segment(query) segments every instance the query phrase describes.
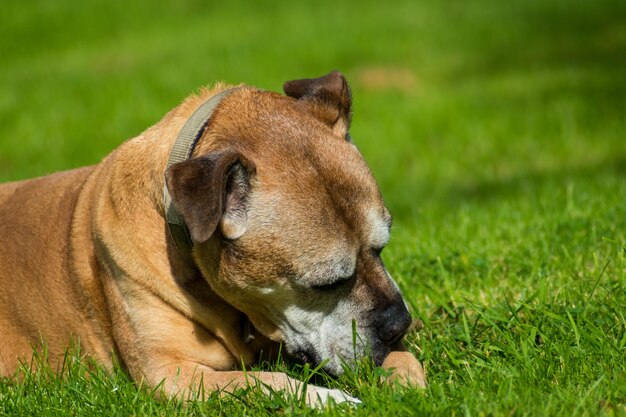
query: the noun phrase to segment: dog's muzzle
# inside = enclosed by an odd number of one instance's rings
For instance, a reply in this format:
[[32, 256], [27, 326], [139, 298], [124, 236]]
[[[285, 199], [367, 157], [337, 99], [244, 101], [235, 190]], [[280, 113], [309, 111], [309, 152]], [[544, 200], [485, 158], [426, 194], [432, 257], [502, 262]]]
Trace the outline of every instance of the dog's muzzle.
[[404, 301], [401, 299], [373, 311], [371, 317], [374, 329], [370, 337], [370, 343], [372, 359], [376, 366], [380, 366], [391, 350], [406, 333], [411, 325], [412, 319]]

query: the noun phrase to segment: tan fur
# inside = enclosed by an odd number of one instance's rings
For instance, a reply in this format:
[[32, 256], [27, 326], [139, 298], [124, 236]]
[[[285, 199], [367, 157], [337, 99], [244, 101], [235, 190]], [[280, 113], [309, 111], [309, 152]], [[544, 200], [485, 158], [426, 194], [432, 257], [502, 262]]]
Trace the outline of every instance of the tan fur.
[[[195, 149], [194, 156], [203, 155], [227, 145], [247, 155], [258, 167], [252, 204], [257, 208], [249, 220], [250, 233], [245, 233], [241, 243], [260, 255], [233, 263], [216, 239], [195, 247], [194, 257], [202, 273], [186, 264], [173, 249], [164, 221], [162, 194], [166, 161], [176, 136], [192, 112], [207, 99], [226, 87], [221, 85], [191, 97], [142, 134], [120, 146], [98, 165], [25, 181], [0, 185], [0, 375], [11, 376], [20, 360], [27, 360], [41, 340], [47, 345], [53, 367], [72, 337], [80, 341], [82, 349], [110, 370], [116, 356], [136, 381], [144, 380], [153, 386], [166, 379], [165, 388], [174, 395], [202, 378], [206, 389], [233, 388], [248, 383], [239, 367], [256, 361], [261, 351], [269, 354], [284, 335], [264, 312], [264, 299], [231, 291], [229, 280], [257, 288], [269, 286], [281, 267], [267, 259], [283, 259], [302, 273], [311, 269], [318, 253], [355, 249], [366, 232], [361, 223], [343, 204], [328, 198], [328, 183], [343, 187], [335, 191], [345, 197], [358, 196], [362, 202], [385, 210], [367, 166], [341, 137], [332, 142], [328, 138], [346, 127], [342, 125], [326, 126], [308, 109], [281, 95], [244, 88], [226, 98], [213, 117], [208, 132]], [[257, 373], [250, 375], [281, 390], [297, 383], [282, 374]], [[246, 344], [241, 332], [247, 315], [261, 334], [250, 344]], [[371, 288], [364, 285], [355, 289], [366, 304]], [[311, 175], [299, 170], [317, 170], [321, 181], [311, 181]], [[274, 215], [276, 223], [268, 230], [260, 226]], [[302, 165], [312, 153], [317, 155], [316, 163]], [[313, 194], [320, 203], [315, 207], [306, 207]], [[380, 282], [376, 291], [393, 291]], [[348, 173], [342, 168], [346, 163], [354, 168]]]

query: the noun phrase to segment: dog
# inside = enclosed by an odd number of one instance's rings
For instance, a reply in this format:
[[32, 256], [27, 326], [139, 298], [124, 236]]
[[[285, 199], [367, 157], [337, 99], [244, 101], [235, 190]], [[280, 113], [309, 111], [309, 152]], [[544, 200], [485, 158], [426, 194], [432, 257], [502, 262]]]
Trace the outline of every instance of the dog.
[[[254, 384], [278, 390], [298, 390], [299, 382], [278, 372], [245, 372], [263, 353], [276, 352], [280, 342], [290, 356], [322, 367], [332, 375], [338, 375], [358, 357], [369, 356], [375, 364], [394, 369], [391, 377], [422, 388], [427, 383], [422, 366], [402, 345], [401, 339], [412, 321], [400, 291], [385, 268], [379, 254], [389, 240], [391, 220], [373, 176], [350, 137], [351, 93], [343, 74], [335, 71], [323, 77], [285, 82], [283, 95], [243, 85], [232, 87], [220, 84], [190, 97], [141, 134], [123, 144], [96, 165], [0, 185], [0, 375], [9, 376], [44, 343], [51, 363], [65, 352], [70, 340], [78, 340], [83, 351], [110, 371], [118, 360], [135, 381], [162, 387], [167, 395], [184, 396], [201, 385], [205, 391], [232, 390]], [[335, 401], [359, 402], [343, 391], [308, 385], [305, 400], [311, 405]]]

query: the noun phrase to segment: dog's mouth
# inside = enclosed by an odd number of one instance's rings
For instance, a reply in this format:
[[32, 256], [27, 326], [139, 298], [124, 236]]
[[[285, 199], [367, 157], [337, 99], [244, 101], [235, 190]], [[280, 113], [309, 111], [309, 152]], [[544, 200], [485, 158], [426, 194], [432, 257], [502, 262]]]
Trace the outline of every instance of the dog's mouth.
[[370, 360], [374, 366], [381, 366], [387, 356], [391, 350], [391, 346], [380, 342], [369, 346], [365, 351], [360, 354], [354, 354], [350, 358], [345, 355], [338, 355], [334, 360], [333, 358], [336, 354], [332, 354], [328, 357], [321, 356], [313, 349], [299, 348], [289, 353], [290, 357], [300, 363], [306, 365], [307, 364], [314, 368], [325, 362], [323, 369], [332, 376], [339, 376], [342, 372], [340, 363], [353, 364], [354, 360]]
[[307, 352], [303, 351], [298, 351], [293, 355], [295, 359], [304, 364], [314, 364], [313, 355]]
[[322, 362], [323, 358], [321, 358], [319, 354], [311, 347], [301, 347], [290, 354], [295, 360], [303, 364], [308, 364], [314, 367], [318, 366]]

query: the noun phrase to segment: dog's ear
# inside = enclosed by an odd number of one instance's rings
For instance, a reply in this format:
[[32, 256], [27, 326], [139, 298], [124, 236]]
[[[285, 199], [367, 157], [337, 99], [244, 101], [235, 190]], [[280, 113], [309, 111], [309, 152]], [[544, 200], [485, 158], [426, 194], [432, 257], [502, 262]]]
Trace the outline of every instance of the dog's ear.
[[237, 239], [245, 232], [247, 224], [247, 209], [252, 177], [255, 173], [255, 165], [235, 151], [221, 151], [211, 153], [206, 156], [189, 159], [172, 165], [166, 172], [166, 179], [169, 192], [175, 209], [180, 213], [190, 233], [192, 241], [196, 243], [206, 242], [215, 232], [219, 224], [223, 236], [228, 239]]
[[295, 80], [286, 82], [282, 87], [286, 95], [300, 100], [307, 105], [316, 116], [330, 126], [336, 134], [348, 138], [348, 134], [351, 118], [351, 96], [350, 89], [346, 80], [342, 74], [336, 70], [324, 76], [319, 78]]

